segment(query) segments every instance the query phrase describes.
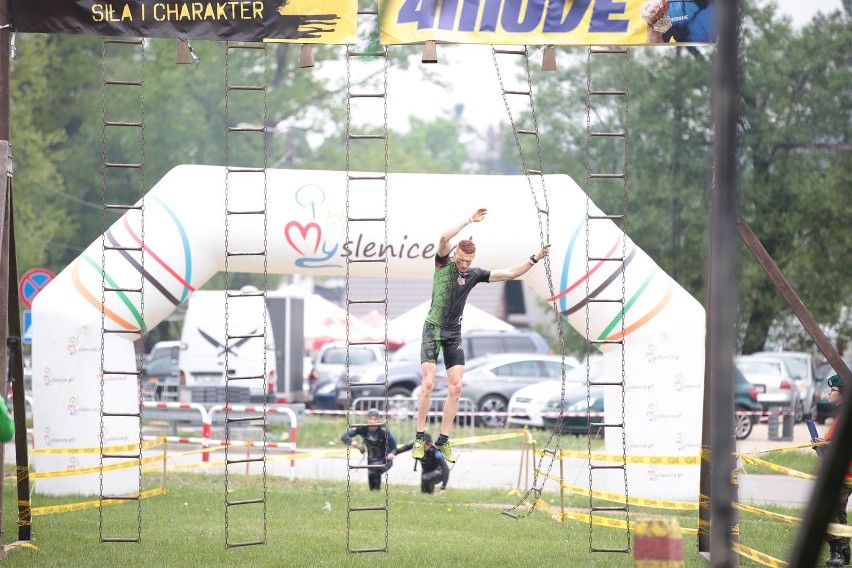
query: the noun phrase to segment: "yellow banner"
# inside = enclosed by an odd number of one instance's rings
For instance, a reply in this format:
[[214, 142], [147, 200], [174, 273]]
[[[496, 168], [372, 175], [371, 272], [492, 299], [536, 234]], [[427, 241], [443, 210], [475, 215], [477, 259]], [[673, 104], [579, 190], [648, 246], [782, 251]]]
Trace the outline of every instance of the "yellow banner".
[[419, 43], [429, 40], [451, 43], [533, 45], [640, 45], [672, 42], [689, 43], [715, 43], [713, 0], [405, 0], [379, 0], [380, 18], [380, 40], [383, 45]]
[[298, 23], [297, 29], [301, 33], [285, 37], [267, 37], [262, 41], [273, 43], [333, 44], [340, 45], [357, 43], [357, 0], [291, 0], [287, 2], [282, 2], [276, 10], [278, 16], [286, 21], [289, 17]]

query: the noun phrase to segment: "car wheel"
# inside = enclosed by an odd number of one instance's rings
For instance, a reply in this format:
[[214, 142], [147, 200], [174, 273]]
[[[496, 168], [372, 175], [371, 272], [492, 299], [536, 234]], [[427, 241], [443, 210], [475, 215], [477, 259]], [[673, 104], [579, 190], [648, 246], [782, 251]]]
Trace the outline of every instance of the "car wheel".
[[800, 399], [796, 404], [794, 415], [794, 423], [800, 423], [804, 421], [804, 408], [803, 403]]
[[[750, 435], [753, 427], [753, 422], [751, 416], [747, 414], [737, 414], [735, 416], [734, 435], [737, 440], [744, 440]], [[737, 408], [736, 411], [742, 411], [742, 408]]]
[[501, 427], [505, 426], [506, 420], [505, 414], [507, 410], [508, 406], [506, 399], [498, 395], [488, 395], [479, 402], [478, 409], [478, 413], [494, 413], [489, 415], [480, 416], [479, 421], [480, 425], [487, 427]]

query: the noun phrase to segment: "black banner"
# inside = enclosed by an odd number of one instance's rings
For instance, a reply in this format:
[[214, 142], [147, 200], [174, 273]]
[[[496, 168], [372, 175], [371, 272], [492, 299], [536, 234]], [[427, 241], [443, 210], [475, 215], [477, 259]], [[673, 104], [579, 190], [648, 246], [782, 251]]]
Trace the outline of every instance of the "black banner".
[[258, 41], [266, 39], [287, 40], [306, 43], [348, 43], [345, 30], [357, 17], [353, 9], [349, 15], [350, 0], [327, 1], [291, 0], [203, 0], [196, 1], [170, 0], [95, 1], [91, 0], [10, 0], [12, 30], [18, 32], [95, 34], [93, 35], [158, 38]]

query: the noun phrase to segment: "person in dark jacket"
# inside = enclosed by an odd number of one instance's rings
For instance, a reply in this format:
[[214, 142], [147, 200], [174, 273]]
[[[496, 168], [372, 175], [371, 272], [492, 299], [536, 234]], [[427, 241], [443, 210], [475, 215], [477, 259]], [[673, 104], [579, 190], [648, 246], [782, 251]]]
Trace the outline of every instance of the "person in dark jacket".
[[[449, 477], [450, 468], [448, 463], [444, 458], [442, 454], [433, 444], [430, 434], [424, 432], [424, 456], [420, 459], [421, 469], [421, 493], [433, 494], [435, 485], [440, 484], [439, 494], [445, 493]], [[404, 452], [411, 450], [414, 445], [413, 442], [398, 448], [397, 455]]]
[[[835, 419], [830, 426], [825, 438], [818, 437], [813, 439], [814, 442], [820, 442], [831, 441], [837, 422], [837, 418], [840, 414], [841, 408], [845, 401], [845, 391], [843, 380], [837, 375], [832, 375], [827, 380], [827, 384], [830, 388], [829, 401], [836, 409]], [[829, 534], [825, 537], [830, 546], [830, 555], [826, 562], [826, 566], [842, 566], [850, 564], [850, 538]], [[845, 484], [841, 487], [830, 517], [829, 522], [847, 526], [847, 507], [852, 488], [848, 483], [852, 483], [852, 462], [845, 476]]]
[[[370, 490], [381, 490], [381, 476], [392, 467], [397, 450], [397, 445], [393, 436], [386, 426], [380, 425], [380, 415], [377, 409], [370, 409], [367, 414], [367, 425], [362, 425], [349, 429], [341, 436], [341, 440], [346, 444], [355, 448], [367, 454], [367, 462], [369, 466], [368, 473], [368, 481]], [[363, 444], [359, 444], [354, 437], [361, 436]]]

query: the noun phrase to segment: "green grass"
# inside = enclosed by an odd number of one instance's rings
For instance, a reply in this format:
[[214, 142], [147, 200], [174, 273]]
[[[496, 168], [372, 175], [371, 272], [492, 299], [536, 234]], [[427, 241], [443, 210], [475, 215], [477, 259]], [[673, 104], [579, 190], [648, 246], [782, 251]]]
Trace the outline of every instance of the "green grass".
[[[501, 509], [517, 504], [519, 499], [496, 490], [453, 489], [445, 495], [422, 495], [417, 487], [392, 484], [389, 496], [390, 516], [387, 528], [389, 550], [385, 553], [347, 554], [347, 484], [340, 482], [301, 480], [291, 482], [279, 477], [268, 478], [267, 545], [225, 549], [224, 479], [220, 476], [173, 472], [169, 477], [167, 494], [142, 501], [142, 543], [99, 543], [99, 509], [33, 516], [33, 542], [38, 549], [16, 549], [3, 561], [5, 566], [240, 566], [402, 566], [553, 566], [632, 567], [632, 554], [589, 554], [589, 525], [569, 519], [563, 526], [541, 509], [518, 521], [501, 514]], [[742, 543], [783, 560], [793, 540], [795, 527], [763, 516], [743, 512], [740, 521]], [[352, 547], [383, 547], [386, 527], [383, 513], [354, 513], [349, 526]], [[262, 537], [263, 515], [261, 506], [231, 507], [228, 517], [230, 541], [253, 540]], [[135, 537], [138, 524], [137, 505], [125, 504], [103, 508], [105, 536]], [[622, 547], [628, 544], [625, 530], [594, 526], [592, 539], [595, 547]], [[348, 493], [353, 506], [383, 504], [385, 492], [367, 492], [360, 477]], [[14, 486], [7, 483], [5, 495], [5, 528], [7, 542], [17, 536]], [[232, 498], [239, 499], [259, 495], [262, 487], [259, 476], [246, 483], [243, 476], [234, 476]], [[696, 536], [684, 536], [686, 566], [699, 568], [707, 565], [698, 557]], [[81, 498], [33, 496], [34, 508], [73, 502]], [[697, 527], [697, 512], [684, 512], [677, 517], [681, 527]], [[570, 496], [566, 505], [581, 513], [588, 502], [584, 496]], [[667, 512], [633, 507], [630, 516], [635, 520], [644, 515], [662, 515]], [[799, 517], [802, 511], [768, 506], [773, 511]], [[550, 503], [557, 512], [558, 498], [549, 496]], [[146, 486], [158, 477], [146, 474]], [[745, 558], [742, 566], [759, 566]]]
[[[791, 450], [793, 451], [775, 452], [770, 452], [756, 455], [760, 459], [778, 465], [805, 473], [816, 474], [821, 461], [814, 451], [810, 450]], [[750, 474], [763, 474], [784, 475], [772, 469], [756, 464], [746, 466], [746, 471]]]
[[[347, 526], [347, 495], [354, 507], [383, 503], [385, 493], [368, 493], [359, 471], [348, 493], [345, 482], [267, 478], [266, 545], [226, 549], [225, 542], [224, 476], [169, 472], [167, 494], [144, 500], [141, 509], [142, 543], [100, 543], [98, 509], [33, 516], [33, 543], [38, 549], [17, 548], [3, 561], [6, 566], [243, 566], [425, 566], [545, 566], [632, 567], [632, 554], [589, 553], [590, 526], [570, 519], [562, 525], [541, 509], [518, 521], [500, 513], [519, 502], [502, 491], [451, 488], [446, 495], [422, 495], [417, 487], [392, 483], [389, 496], [390, 514], [387, 528], [382, 513], [354, 513]], [[786, 558], [797, 527], [761, 515], [740, 512], [741, 543], [778, 559]], [[343, 418], [309, 416], [299, 427], [300, 447], [342, 447], [338, 439], [346, 425]], [[264, 519], [261, 506], [230, 507], [227, 522], [231, 542], [262, 538]], [[135, 536], [140, 517], [135, 503], [103, 508], [104, 536]], [[815, 457], [804, 451], [761, 455], [769, 460], [804, 471], [814, 471]], [[13, 542], [17, 535], [15, 485], [7, 482], [5, 489], [4, 540]], [[625, 530], [594, 526], [591, 540], [595, 547], [623, 547], [628, 544]], [[232, 476], [232, 500], [257, 497], [263, 489], [259, 477]], [[630, 517], [675, 515], [682, 527], [696, 528], [697, 512], [674, 513], [633, 506]], [[697, 554], [697, 536], [684, 536], [685, 566], [705, 568], [706, 562]], [[31, 506], [42, 507], [92, 499], [76, 497], [51, 497], [35, 494]], [[346, 554], [348, 533], [353, 547], [383, 547], [386, 529], [389, 549], [386, 553]], [[519, 449], [519, 438], [479, 444], [478, 448]], [[570, 495], [565, 504], [575, 512], [583, 512], [589, 503], [584, 495]], [[563, 436], [563, 449], [586, 450], [585, 437]], [[800, 518], [802, 510], [768, 506], [762, 508]], [[158, 473], [145, 474], [146, 489], [159, 482]], [[547, 439], [547, 432], [533, 433], [540, 447]], [[549, 504], [557, 511], [558, 497], [548, 493]], [[760, 566], [755, 562], [744, 558], [741, 566]], [[479, 430], [480, 435], [512, 430]], [[754, 466], [749, 466], [748, 473], [764, 473]]]

